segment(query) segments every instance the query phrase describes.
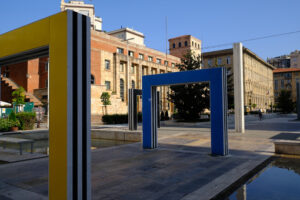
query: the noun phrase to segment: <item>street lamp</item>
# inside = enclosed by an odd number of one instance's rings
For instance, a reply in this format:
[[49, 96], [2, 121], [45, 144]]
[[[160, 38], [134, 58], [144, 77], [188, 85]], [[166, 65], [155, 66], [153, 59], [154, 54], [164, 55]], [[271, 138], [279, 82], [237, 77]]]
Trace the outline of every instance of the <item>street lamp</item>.
[[127, 96], [126, 94], [127, 98], [127, 104], [128, 106], [129, 93], [128, 93], [130, 81], [129, 83], [129, 70], [130, 62], [129, 53], [128, 44], [129, 42], [127, 41], [132, 40], [136, 38], [130, 38], [128, 39], [124, 39], [123, 42], [126, 42], [127, 56], [127, 74], [126, 72], [127, 76], [127, 91], [126, 89]]

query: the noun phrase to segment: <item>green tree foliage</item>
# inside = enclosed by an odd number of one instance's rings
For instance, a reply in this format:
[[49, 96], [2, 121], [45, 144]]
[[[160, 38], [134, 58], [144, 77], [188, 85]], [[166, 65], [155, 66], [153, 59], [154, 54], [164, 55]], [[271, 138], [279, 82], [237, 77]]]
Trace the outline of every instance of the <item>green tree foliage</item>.
[[103, 92], [100, 98], [102, 103], [103, 103], [103, 106], [104, 104], [106, 115], [107, 113], [107, 105], [111, 105], [110, 96], [111, 95], [107, 92]]
[[12, 102], [15, 103], [16, 106], [24, 105], [25, 103], [25, 91], [23, 87], [19, 87], [19, 88], [12, 92], [12, 98], [13, 96]]
[[291, 91], [283, 90], [282, 90], [279, 95], [277, 99], [277, 106], [281, 111], [281, 112], [285, 113], [289, 113], [293, 111], [295, 107], [294, 103], [292, 101], [291, 95]]
[[[209, 83], [199, 83], [195, 84], [176, 85], [170, 87], [171, 91], [168, 95], [168, 100], [175, 104], [175, 108], [177, 109], [178, 117], [186, 121], [194, 121], [199, 119], [200, 113], [204, 111], [204, 109], [209, 108]], [[177, 65], [180, 71], [199, 70], [201, 66], [201, 61], [200, 56], [195, 56], [192, 52], [188, 52], [182, 60], [182, 64]]]

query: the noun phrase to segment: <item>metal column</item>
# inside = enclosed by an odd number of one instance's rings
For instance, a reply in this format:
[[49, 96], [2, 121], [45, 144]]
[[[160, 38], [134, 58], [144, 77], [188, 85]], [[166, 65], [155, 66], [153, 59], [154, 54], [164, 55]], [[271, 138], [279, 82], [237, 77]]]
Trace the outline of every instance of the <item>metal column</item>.
[[297, 91], [297, 119], [300, 120], [300, 83], [299, 82], [295, 83], [297, 84], [297, 89], [296, 87]]
[[129, 89], [128, 92], [129, 96], [128, 113], [128, 122], [129, 130], [137, 130], [138, 120], [137, 102], [137, 96], [141, 96], [142, 94], [142, 90], [136, 89]]

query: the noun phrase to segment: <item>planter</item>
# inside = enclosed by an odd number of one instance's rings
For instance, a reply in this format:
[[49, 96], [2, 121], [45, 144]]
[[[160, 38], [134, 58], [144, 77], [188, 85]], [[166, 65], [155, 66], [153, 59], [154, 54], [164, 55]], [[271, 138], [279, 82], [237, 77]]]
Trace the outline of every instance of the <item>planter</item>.
[[19, 130], [19, 128], [17, 127], [11, 127], [11, 131], [15, 132]]

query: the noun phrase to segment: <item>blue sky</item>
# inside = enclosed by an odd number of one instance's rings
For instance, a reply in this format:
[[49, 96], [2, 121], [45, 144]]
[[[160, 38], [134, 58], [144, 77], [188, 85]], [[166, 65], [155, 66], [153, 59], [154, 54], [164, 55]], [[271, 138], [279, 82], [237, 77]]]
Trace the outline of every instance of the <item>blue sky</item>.
[[[166, 46], [166, 36], [165, 19], [168, 18], [168, 38], [189, 34], [201, 39], [203, 43], [203, 47], [226, 43], [230, 43], [256, 37], [300, 30], [300, 0], [294, 0], [199, 0], [104, 0], [85, 0], [86, 4], [90, 2], [94, 4], [96, 9], [96, 15], [103, 18], [103, 29], [109, 31], [120, 28], [121, 26], [132, 28], [144, 33], [146, 37], [145, 40], [147, 46], [165, 52]], [[56, 13], [60, 11], [60, 0], [1, 0], [0, 5], [0, 34]], [[264, 59], [288, 53], [300, 48], [300, 33], [296, 34], [260, 40], [244, 43], [245, 46]], [[218, 49], [230, 48], [232, 46], [225, 46]], [[216, 49], [206, 49], [203, 51], [211, 51]]]

